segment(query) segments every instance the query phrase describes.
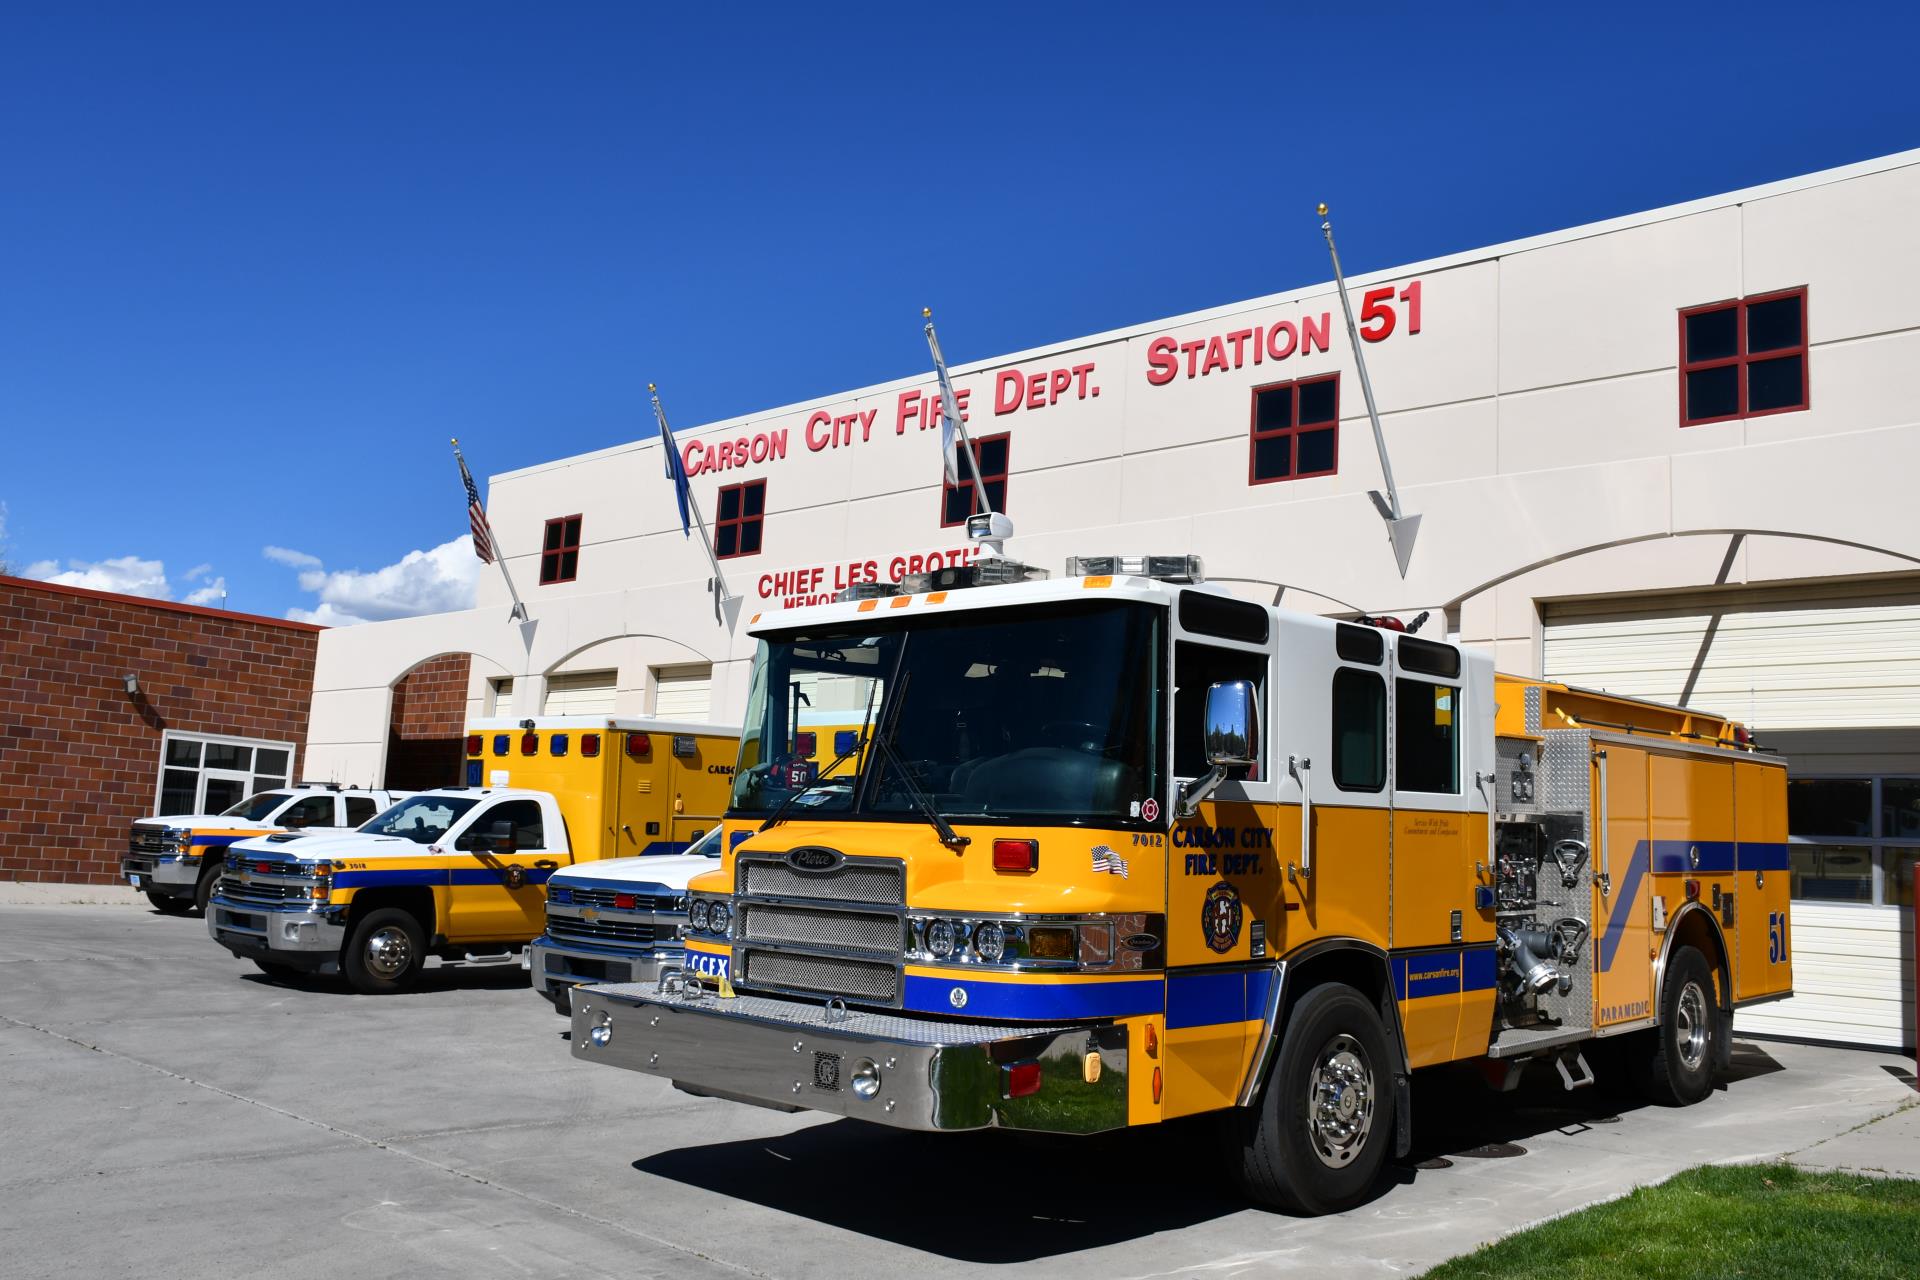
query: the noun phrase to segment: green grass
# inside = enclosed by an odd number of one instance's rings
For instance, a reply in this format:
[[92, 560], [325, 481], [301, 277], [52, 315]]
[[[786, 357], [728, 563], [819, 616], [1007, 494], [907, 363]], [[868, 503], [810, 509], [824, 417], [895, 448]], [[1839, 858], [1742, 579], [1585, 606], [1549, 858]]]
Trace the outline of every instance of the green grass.
[[1470, 1277], [1550, 1277], [1554, 1280], [1630, 1280], [1634, 1277], [1659, 1277], [1821, 1280], [1847, 1276], [1912, 1280], [1920, 1275], [1920, 1181], [1804, 1172], [1785, 1165], [1695, 1168], [1621, 1199], [1574, 1213], [1494, 1243], [1427, 1272], [1425, 1280], [1463, 1280]]

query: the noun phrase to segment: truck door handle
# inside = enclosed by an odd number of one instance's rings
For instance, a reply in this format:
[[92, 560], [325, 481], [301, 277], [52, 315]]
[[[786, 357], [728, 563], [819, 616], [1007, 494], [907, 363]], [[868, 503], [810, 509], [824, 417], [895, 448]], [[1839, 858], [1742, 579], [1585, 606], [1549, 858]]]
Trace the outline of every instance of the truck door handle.
[[535, 862], [536, 869], [543, 870], [555, 870], [559, 865], [555, 860], [549, 859], [540, 859]]

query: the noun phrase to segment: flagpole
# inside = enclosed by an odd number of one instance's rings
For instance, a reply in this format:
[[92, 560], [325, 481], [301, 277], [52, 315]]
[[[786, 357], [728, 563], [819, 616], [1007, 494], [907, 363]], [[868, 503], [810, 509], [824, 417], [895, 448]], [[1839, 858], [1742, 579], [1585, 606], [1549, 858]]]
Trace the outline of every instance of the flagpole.
[[[708, 556], [714, 577], [714, 596], [717, 619], [724, 623], [722, 602], [729, 594], [708, 527], [697, 500], [689, 484], [687, 491], [688, 506], [701, 535], [702, 545]], [[650, 382], [648, 387], [660, 433], [663, 448], [676, 451], [676, 459], [670, 465], [684, 468], [684, 462], [677, 458], [677, 445], [674, 440], [655, 384]]]
[[[500, 570], [512, 600], [512, 608], [510, 612], [510, 621], [527, 622], [529, 615], [514, 586], [503, 555], [494, 538], [489, 519], [486, 525], [489, 544], [493, 554], [493, 559]], [[462, 472], [470, 477], [470, 473], [456, 438], [452, 438], [451, 442]]]
[[[954, 424], [972, 475], [974, 491], [982, 512], [990, 514], [994, 509], [985, 489], [970, 437], [953, 392], [929, 308], [923, 307], [924, 329], [935, 365], [944, 416]], [[956, 474], [954, 480], [959, 481], [963, 478]]]

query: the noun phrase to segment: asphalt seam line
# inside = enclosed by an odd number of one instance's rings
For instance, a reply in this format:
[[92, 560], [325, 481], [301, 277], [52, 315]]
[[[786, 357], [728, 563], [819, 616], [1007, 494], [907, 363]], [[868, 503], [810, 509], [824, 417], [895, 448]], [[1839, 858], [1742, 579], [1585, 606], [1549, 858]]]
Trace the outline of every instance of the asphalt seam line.
[[337, 1136], [366, 1147], [391, 1153], [425, 1167], [508, 1194], [534, 1205], [608, 1229], [690, 1257], [748, 1275], [768, 1276], [762, 1272], [517, 1188], [326, 1122], [200, 1080], [153, 1063], [29, 1022], [0, 1013], [0, 1022], [38, 1032], [72, 1045], [129, 1064], [179, 1082]]

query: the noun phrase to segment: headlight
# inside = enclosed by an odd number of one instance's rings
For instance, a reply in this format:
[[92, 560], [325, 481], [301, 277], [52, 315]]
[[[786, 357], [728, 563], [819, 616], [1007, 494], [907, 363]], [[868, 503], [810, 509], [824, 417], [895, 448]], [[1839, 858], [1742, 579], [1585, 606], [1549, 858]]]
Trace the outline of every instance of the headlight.
[[695, 930], [704, 932], [709, 928], [710, 916], [710, 903], [704, 899], [696, 899], [692, 904], [689, 910], [689, 922]]
[[729, 930], [732, 912], [725, 902], [714, 902], [711, 906], [709, 912], [709, 924], [712, 931], [719, 934], [726, 934]]
[[989, 963], [998, 963], [1004, 956], [1006, 940], [1006, 930], [1002, 924], [986, 921], [975, 928], [973, 934], [973, 946], [980, 958]]
[[949, 958], [954, 953], [956, 942], [956, 931], [954, 922], [943, 918], [930, 921], [926, 926], [925, 937], [927, 950], [936, 958], [943, 959]]

